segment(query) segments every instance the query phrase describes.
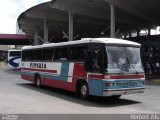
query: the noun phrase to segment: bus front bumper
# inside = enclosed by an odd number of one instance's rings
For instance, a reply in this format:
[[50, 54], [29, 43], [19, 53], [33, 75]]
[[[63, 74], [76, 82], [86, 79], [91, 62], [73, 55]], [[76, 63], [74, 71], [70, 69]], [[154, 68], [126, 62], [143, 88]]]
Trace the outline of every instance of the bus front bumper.
[[142, 88], [136, 88], [128, 89], [130, 88], [122, 89], [118, 90], [120, 89], [109, 89], [103, 90], [103, 96], [111, 96], [120, 95], [131, 94], [140, 93], [144, 93], [145, 87], [140, 87]]

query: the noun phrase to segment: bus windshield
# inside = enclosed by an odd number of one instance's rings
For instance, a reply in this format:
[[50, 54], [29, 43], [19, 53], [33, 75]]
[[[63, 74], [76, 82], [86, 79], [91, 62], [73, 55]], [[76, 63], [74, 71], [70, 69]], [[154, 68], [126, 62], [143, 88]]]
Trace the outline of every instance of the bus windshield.
[[136, 47], [127, 47], [111, 46], [106, 46], [107, 58], [108, 63], [107, 64], [106, 68], [106, 72], [111, 73], [138, 73], [136, 74], [143, 72], [143, 68], [142, 66], [140, 54], [140, 48]]

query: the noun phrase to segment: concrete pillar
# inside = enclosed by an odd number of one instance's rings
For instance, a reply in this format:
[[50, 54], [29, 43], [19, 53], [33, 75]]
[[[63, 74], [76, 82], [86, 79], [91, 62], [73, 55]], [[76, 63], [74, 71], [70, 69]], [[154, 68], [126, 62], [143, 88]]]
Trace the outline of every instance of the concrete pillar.
[[129, 38], [132, 37], [132, 33], [130, 31], [129, 36]]
[[128, 35], [128, 33], [124, 33], [124, 39], [127, 39]]
[[44, 18], [44, 42], [48, 42], [48, 22], [46, 18]]
[[148, 28], [148, 35], [151, 35], [151, 28]]
[[38, 30], [39, 29], [35, 28], [34, 39], [34, 45], [38, 45], [39, 44], [38, 35]]
[[73, 34], [75, 33], [73, 33], [74, 19], [74, 14], [70, 12], [69, 13], [69, 41], [73, 41]]
[[110, 2], [111, 15], [110, 18], [110, 24], [111, 28], [110, 33], [110, 37], [113, 38], [115, 37], [115, 4], [114, 3], [116, 2]]
[[137, 37], [141, 36], [140, 35], [140, 30], [137, 30]]

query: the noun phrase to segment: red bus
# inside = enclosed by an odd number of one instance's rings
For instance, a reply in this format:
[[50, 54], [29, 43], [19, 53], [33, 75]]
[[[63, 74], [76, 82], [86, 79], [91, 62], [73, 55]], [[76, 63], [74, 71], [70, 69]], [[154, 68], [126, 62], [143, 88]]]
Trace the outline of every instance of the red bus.
[[139, 93], [143, 93], [145, 88], [144, 84], [145, 80], [144, 72], [141, 61], [140, 52], [140, 44], [133, 42], [125, 40], [109, 38], [85, 38], [81, 40], [67, 42], [46, 44], [35, 46], [22, 47], [22, 63], [21, 74], [21, 78], [32, 82], [38, 87], [42, 85], [58, 88], [74, 92], [79, 96], [86, 99], [89, 95], [98, 96], [110, 96], [114, 98], [118, 98], [122, 95], [127, 94]]

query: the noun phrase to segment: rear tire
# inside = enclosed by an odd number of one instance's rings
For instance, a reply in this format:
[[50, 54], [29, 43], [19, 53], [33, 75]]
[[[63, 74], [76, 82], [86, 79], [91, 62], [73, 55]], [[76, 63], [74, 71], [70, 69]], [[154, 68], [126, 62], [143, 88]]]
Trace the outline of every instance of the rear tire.
[[41, 83], [41, 79], [40, 75], [37, 75], [35, 78], [35, 85], [38, 89], [39, 88], [42, 86]]

